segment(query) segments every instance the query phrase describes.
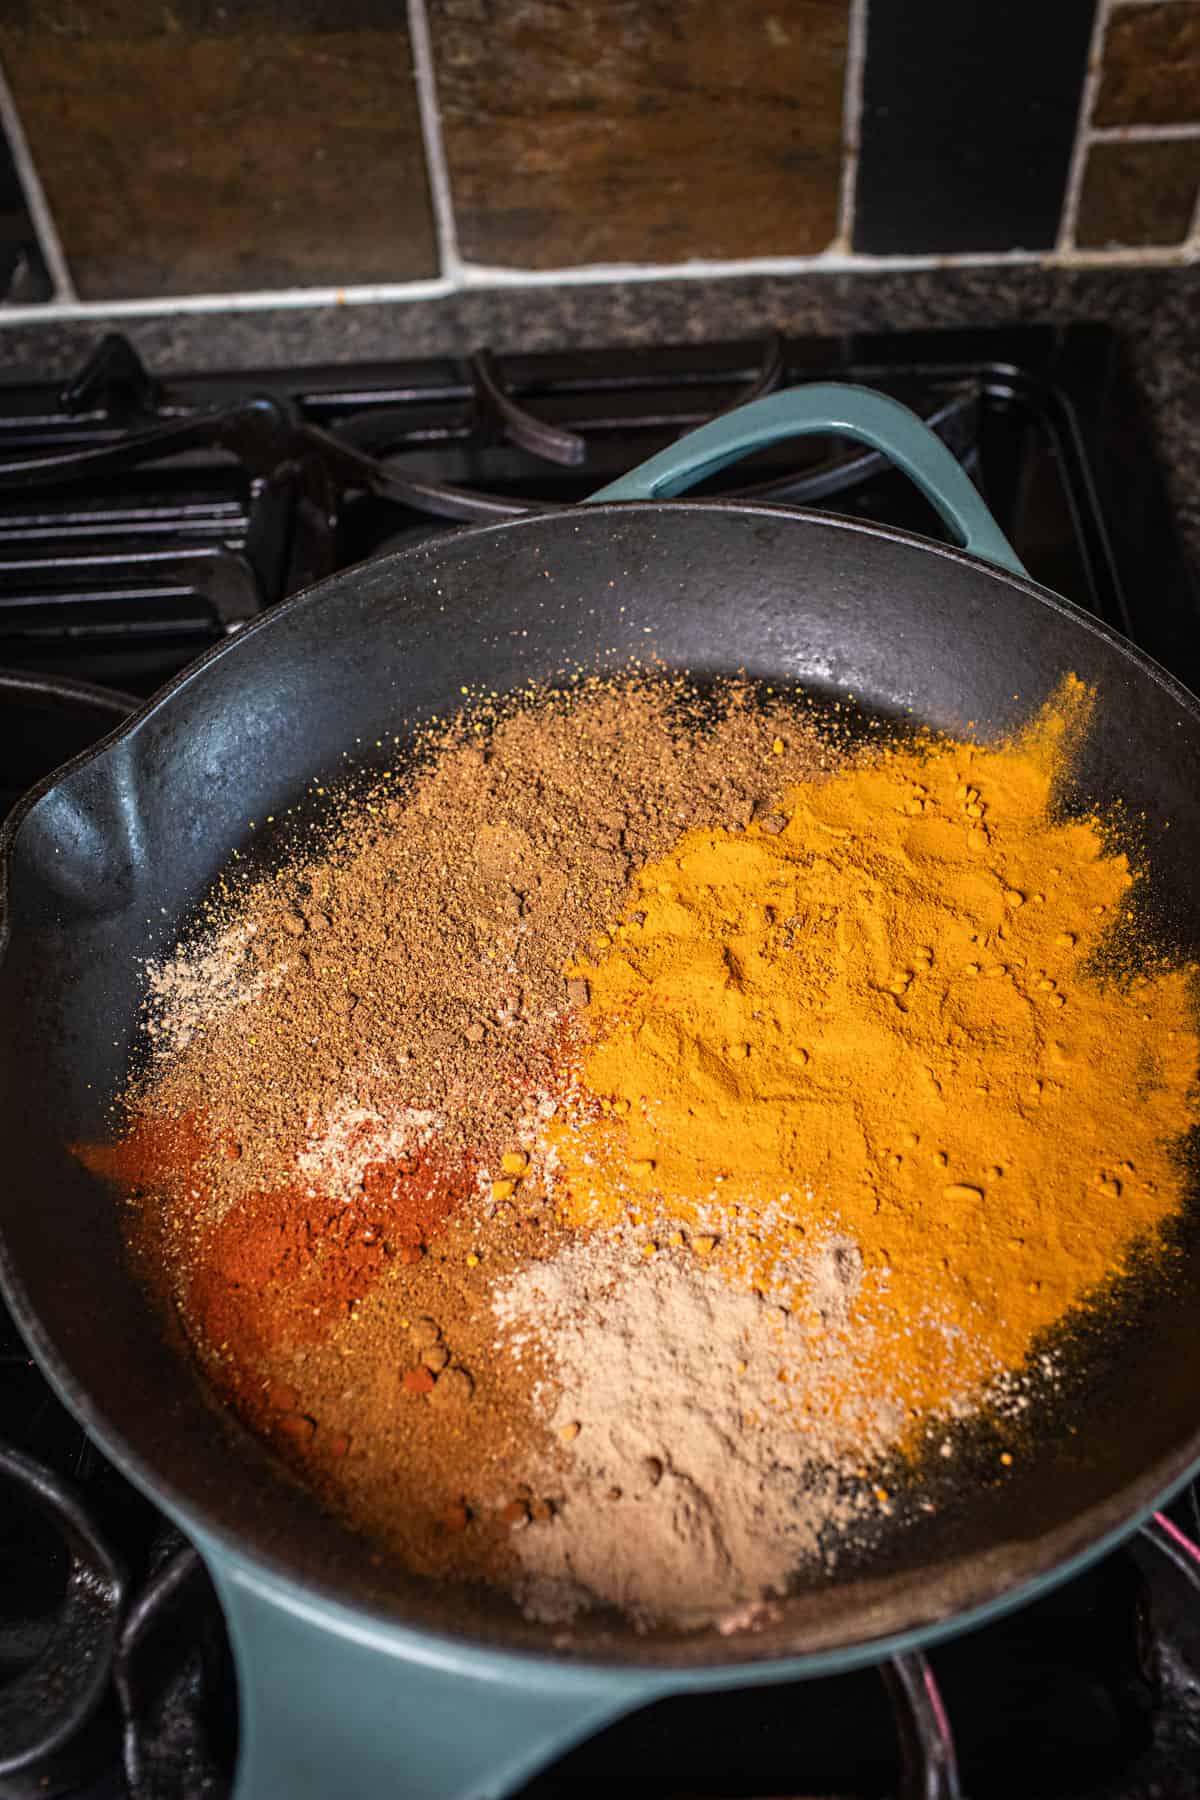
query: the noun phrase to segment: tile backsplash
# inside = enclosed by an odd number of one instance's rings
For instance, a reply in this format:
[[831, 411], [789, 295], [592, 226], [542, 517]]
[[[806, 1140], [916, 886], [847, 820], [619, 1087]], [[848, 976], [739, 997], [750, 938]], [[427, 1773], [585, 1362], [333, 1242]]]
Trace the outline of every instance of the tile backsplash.
[[841, 267], [883, 259], [1039, 257], [1179, 261], [1200, 255], [1200, 0], [1008, 0], [985, 8], [933, 0], [485, 0], [206, 0], [9, 0], [0, 29], [0, 296], [14, 309], [333, 289], [423, 292], [614, 266], [628, 272], [693, 264]]

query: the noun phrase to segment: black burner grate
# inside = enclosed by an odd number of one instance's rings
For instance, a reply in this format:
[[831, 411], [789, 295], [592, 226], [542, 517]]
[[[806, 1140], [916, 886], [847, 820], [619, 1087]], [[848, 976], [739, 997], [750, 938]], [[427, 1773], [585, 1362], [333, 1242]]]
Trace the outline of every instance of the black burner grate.
[[[1181, 672], [1196, 659], [1196, 594], [1179, 556], [1154, 456], [1114, 338], [1099, 327], [821, 340], [769, 338], [760, 343], [493, 357], [154, 381], [122, 338], [105, 338], [80, 376], [63, 387], [37, 382], [0, 391], [0, 665], [53, 669], [146, 692], [209, 643], [330, 570], [453, 523], [485, 521], [574, 502], [706, 418], [787, 381], [852, 378], [886, 389], [928, 418], [967, 464], [1034, 574], [1134, 636]], [[710, 489], [825, 507], [937, 534], [942, 530], [923, 500], [875, 454], [812, 440], [768, 450]]]

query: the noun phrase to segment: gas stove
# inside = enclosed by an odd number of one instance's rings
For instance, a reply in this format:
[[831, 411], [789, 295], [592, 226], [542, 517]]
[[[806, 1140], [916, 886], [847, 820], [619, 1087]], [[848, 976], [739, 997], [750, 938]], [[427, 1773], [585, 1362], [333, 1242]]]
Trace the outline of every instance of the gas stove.
[[[1033, 576], [1126, 633], [1193, 687], [1200, 687], [1200, 594], [1174, 529], [1149, 426], [1118, 338], [1099, 326], [672, 345], [226, 373], [159, 379], [118, 335], [105, 337], [69, 383], [0, 376], [0, 804], [97, 738], [191, 659], [283, 598], [336, 569], [456, 526], [569, 505], [709, 417], [775, 387], [805, 380], [858, 381], [887, 391], [916, 409], [958, 454]], [[519, 1800], [736, 1800], [820, 1796], [1058, 1800], [1182, 1800], [1200, 1790], [1200, 1499], [1193, 1490], [1100, 1564], [1038, 1601], [932, 1651], [833, 1679], [659, 1701], [588, 1740], [524, 1788]], [[237, 1742], [237, 1694], [221, 1614], [196, 1553], [112, 1468], [58, 1404], [7, 1319], [0, 1315], [0, 1797], [74, 1795], [94, 1800], [214, 1800], [229, 1792]], [[704, 490], [810, 506], [943, 536], [927, 504], [874, 453], [813, 440], [767, 450]]]

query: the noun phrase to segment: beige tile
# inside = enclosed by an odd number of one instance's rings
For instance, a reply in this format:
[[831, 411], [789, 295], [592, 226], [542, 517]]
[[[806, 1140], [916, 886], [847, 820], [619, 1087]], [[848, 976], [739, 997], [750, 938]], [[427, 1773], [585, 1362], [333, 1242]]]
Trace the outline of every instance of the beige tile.
[[1200, 139], [1094, 143], [1090, 149], [1085, 170], [1076, 234], [1077, 243], [1084, 248], [1175, 246], [1187, 236], [1200, 188]]
[[1107, 31], [1098, 97], [1093, 112], [1093, 123], [1102, 126], [1200, 122], [1200, 4], [1195, 0], [1164, 0], [1163, 4], [1127, 6], [1114, 10]]
[[547, 0], [431, 0], [430, 11], [439, 96], [463, 254], [482, 263], [537, 268], [611, 261], [656, 261], [819, 252], [836, 231], [848, 0], [751, 0], [739, 6], [715, 6], [702, 0], [583, 0], [570, 7]]
[[[295, 8], [308, 29], [294, 29], [289, 6], [153, 7], [142, 0], [109, 0], [94, 10], [31, 6], [4, 38], [3, 59], [73, 275], [84, 298], [103, 298], [404, 279], [435, 273], [435, 253], [426, 177], [403, 9], [395, 10], [386, 26], [329, 29], [318, 5]], [[221, 29], [193, 29], [188, 15], [203, 16]]]

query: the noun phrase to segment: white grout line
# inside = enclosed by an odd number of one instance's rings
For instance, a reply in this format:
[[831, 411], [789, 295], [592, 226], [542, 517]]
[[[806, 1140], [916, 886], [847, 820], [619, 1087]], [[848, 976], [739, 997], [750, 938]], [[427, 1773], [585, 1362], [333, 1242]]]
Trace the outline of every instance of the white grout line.
[[[1200, 120], [1189, 123], [1092, 127], [1089, 134], [1091, 143], [1116, 142], [1142, 142], [1187, 140], [1200, 137]], [[1126, 0], [1127, 4], [1136, 0]]]
[[838, 223], [834, 247], [847, 255], [852, 251], [858, 165], [860, 152], [864, 73], [866, 60], [868, 0], [850, 0], [843, 101], [842, 142], [842, 166], [839, 192]]
[[458, 241], [452, 186], [445, 146], [437, 90], [435, 64], [425, 0], [407, 0], [414, 81], [416, 87], [426, 166], [442, 277], [452, 279], [460, 274], [462, 267]]
[[1044, 253], [1018, 250], [993, 254], [978, 253], [949, 256], [925, 254], [875, 256], [831, 248], [812, 256], [763, 256], [739, 259], [697, 259], [667, 264], [612, 263], [533, 271], [501, 265], [463, 264], [462, 285], [465, 289], [511, 289], [590, 285], [619, 282], [648, 282], [766, 276], [824, 275], [870, 271], [916, 271], [949, 265], [980, 266], [995, 263], [1037, 263]]
[[1057, 246], [1060, 254], [1074, 252], [1080, 200], [1090, 140], [1090, 121], [1101, 77], [1104, 47], [1108, 23], [1115, 0], [1098, 0], [1076, 126], [1075, 139], [1069, 168]]
[[376, 304], [398, 304], [446, 299], [470, 293], [538, 291], [620, 283], [647, 285], [663, 282], [731, 281], [739, 278], [882, 274], [999, 267], [1060, 268], [1129, 268], [1189, 265], [1200, 260], [1200, 241], [1177, 246], [1080, 251], [1064, 257], [1056, 252], [973, 253], [948, 256], [873, 256], [827, 252], [815, 257], [785, 257], [661, 264], [612, 264], [532, 272], [462, 263], [458, 277], [340, 287], [314, 287], [115, 301], [41, 303], [0, 308], [0, 338], [5, 326], [96, 319], [130, 319]]
[[176, 316], [300, 309], [306, 307], [332, 307], [384, 302], [442, 300], [461, 290], [456, 283], [440, 277], [405, 282], [343, 287], [318, 287], [184, 295], [172, 297], [130, 299], [118, 301], [88, 301], [0, 306], [0, 335], [6, 325], [98, 319], [150, 319]]
[[26, 203], [53, 286], [55, 299], [64, 303], [76, 303], [77, 296], [54, 220], [38, 175], [20, 117], [2, 65], [0, 63], [0, 119], [24, 193]]

